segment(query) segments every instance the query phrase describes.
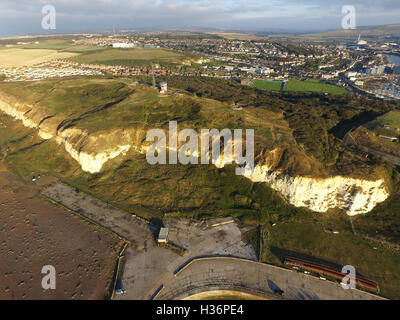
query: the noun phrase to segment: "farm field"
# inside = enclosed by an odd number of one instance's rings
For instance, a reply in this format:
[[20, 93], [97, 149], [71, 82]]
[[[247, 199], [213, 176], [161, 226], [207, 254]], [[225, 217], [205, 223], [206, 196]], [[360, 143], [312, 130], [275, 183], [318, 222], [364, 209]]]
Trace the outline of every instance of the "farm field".
[[184, 60], [188, 59], [188, 55], [183, 54], [163, 49], [115, 49], [108, 47], [103, 47], [88, 45], [76, 44], [70, 40], [62, 39], [54, 39], [50, 40], [42, 40], [20, 45], [14, 44], [9, 47], [0, 44], [0, 67], [14, 67], [31, 66], [40, 63], [56, 59], [68, 59], [80, 63], [115, 65], [123, 65], [130, 66], [148, 64], [149, 62], [160, 63], [179, 63]]
[[59, 39], [51, 39], [53, 40], [36, 41], [38, 42], [30, 43], [25, 45], [21, 45], [21, 48], [26, 49], [47, 49], [58, 50], [62, 50], [75, 47], [77, 46], [76, 44], [69, 40]]
[[[309, 80], [303, 81], [292, 79], [286, 83], [284, 91], [287, 92], [312, 92], [338, 94], [345, 94], [348, 92], [346, 89], [332, 85], [325, 84], [321, 82]], [[260, 90], [273, 91], [280, 91], [281, 89], [282, 82], [278, 81], [254, 80], [251, 86], [256, 88]]]
[[16, 49], [32, 49], [55, 50], [69, 52], [81, 52], [89, 50], [95, 50], [108, 49], [104, 47], [93, 46], [89, 44], [78, 44], [72, 41], [72, 39], [66, 39], [60, 38], [54, 39], [36, 38], [26, 39], [26, 43], [22, 41], [18, 44], [17, 40], [12, 41], [8, 41], [6, 46], [0, 39], [0, 50], [9, 49], [11, 48]]
[[151, 61], [156, 62], [164, 62], [177, 63], [186, 58], [185, 54], [182, 54], [163, 49], [114, 49], [110, 48], [104, 49], [98, 50], [89, 50], [78, 56], [72, 58], [71, 60], [80, 63], [115, 65], [123, 65], [132, 66], [141, 62], [147, 62]]
[[0, 50], [0, 67], [14, 67], [31, 66], [40, 63], [57, 59], [64, 59], [73, 57], [77, 55], [77, 53], [67, 52], [60, 52], [56, 50], [46, 49], [34, 49], [12, 48], [9, 48]]
[[57, 50], [60, 52], [85, 53], [91, 51], [100, 51], [110, 49], [106, 47], [93, 46], [95, 45], [77, 44], [70, 40], [62, 39], [54, 39], [52, 40], [37, 41], [39, 43], [31, 43], [24, 45], [19, 46], [20, 48], [25, 49], [38, 49]]

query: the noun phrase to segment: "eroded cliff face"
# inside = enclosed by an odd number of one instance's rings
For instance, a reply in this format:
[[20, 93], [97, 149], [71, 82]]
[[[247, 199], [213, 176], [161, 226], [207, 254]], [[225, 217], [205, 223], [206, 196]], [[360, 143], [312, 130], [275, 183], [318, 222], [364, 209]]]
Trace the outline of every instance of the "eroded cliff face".
[[16, 119], [21, 120], [24, 126], [38, 129], [38, 135], [43, 139], [54, 139], [59, 144], [64, 145], [65, 149], [80, 165], [83, 171], [94, 173], [100, 172], [104, 164], [108, 161], [126, 153], [130, 150], [132, 145], [138, 142], [133, 140], [137, 135], [133, 129], [118, 129], [105, 133], [97, 133], [90, 135], [87, 131], [76, 128], [59, 129], [62, 119], [46, 114], [40, 107], [26, 104], [22, 104], [16, 101], [12, 98], [6, 97], [3, 95], [0, 100], [0, 110]]
[[363, 180], [339, 176], [323, 179], [299, 176], [293, 177], [278, 171], [273, 171], [266, 165], [261, 166], [257, 165], [252, 173], [246, 173], [245, 176], [255, 182], [264, 182], [270, 185], [274, 189], [278, 191], [293, 205], [297, 207], [306, 207], [317, 212], [325, 212], [331, 208], [339, 208], [344, 210], [351, 216], [368, 212], [372, 210], [378, 203], [382, 202], [388, 198], [389, 194], [386, 190], [385, 181], [381, 179], [375, 181]]
[[[317, 212], [325, 212], [333, 208], [339, 208], [346, 211], [348, 215], [352, 216], [369, 212], [378, 204], [386, 200], [390, 195], [388, 192], [384, 179], [372, 180], [357, 179], [349, 177], [336, 176], [325, 178], [320, 178], [304, 176], [291, 176], [275, 168], [273, 164], [278, 153], [276, 149], [269, 152], [263, 164], [259, 164], [255, 165], [254, 170], [244, 170], [244, 176], [254, 182], [267, 183], [269, 186], [283, 195], [289, 203], [297, 207], [306, 207]], [[220, 168], [225, 167], [224, 158], [222, 155], [216, 162], [216, 166]]]
[[[254, 171], [245, 173], [245, 177], [255, 182], [266, 183], [285, 197], [290, 204], [299, 207], [306, 207], [317, 212], [325, 212], [331, 208], [339, 208], [345, 210], [350, 216], [369, 212], [379, 203], [387, 199], [389, 195], [385, 181], [381, 179], [374, 181], [357, 179], [348, 177], [336, 176], [324, 179], [304, 176], [291, 176], [276, 169], [265, 160], [265, 163], [256, 165]], [[21, 121], [25, 126], [38, 129], [39, 136], [44, 139], [53, 139], [64, 146], [66, 151], [79, 163], [83, 171], [94, 173], [100, 172], [106, 162], [117, 157], [125, 154], [130, 150], [145, 154], [148, 148], [148, 144], [143, 145], [145, 131], [136, 129], [116, 129], [109, 132], [90, 134], [84, 130], [73, 127], [65, 129], [59, 129], [62, 120], [47, 114], [38, 106], [30, 106], [2, 96], [0, 100], [0, 110]], [[217, 168], [225, 165], [223, 157], [216, 162]], [[274, 150], [270, 154], [270, 159], [274, 158]]]

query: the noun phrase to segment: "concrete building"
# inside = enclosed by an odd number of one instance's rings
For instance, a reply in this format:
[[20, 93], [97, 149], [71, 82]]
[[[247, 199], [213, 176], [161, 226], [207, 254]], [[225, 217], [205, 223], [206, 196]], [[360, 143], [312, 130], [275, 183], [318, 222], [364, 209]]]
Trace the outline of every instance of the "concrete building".
[[161, 228], [159, 234], [158, 239], [158, 243], [161, 244], [167, 244], [168, 242], [168, 228], [163, 228], [165, 227]]

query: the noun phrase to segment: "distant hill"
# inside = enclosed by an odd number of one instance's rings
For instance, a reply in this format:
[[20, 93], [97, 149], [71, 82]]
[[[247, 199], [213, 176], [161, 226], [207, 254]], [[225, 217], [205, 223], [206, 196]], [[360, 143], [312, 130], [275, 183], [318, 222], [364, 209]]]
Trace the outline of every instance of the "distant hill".
[[370, 26], [361, 26], [356, 29], [352, 30], [347, 30], [341, 29], [332, 31], [317, 33], [300, 35], [300, 37], [314, 39], [331, 39], [346, 40], [353, 39], [357, 38], [360, 33], [362, 37], [370, 38], [371, 37], [396, 37], [400, 38], [400, 24], [390, 24], [392, 25]]

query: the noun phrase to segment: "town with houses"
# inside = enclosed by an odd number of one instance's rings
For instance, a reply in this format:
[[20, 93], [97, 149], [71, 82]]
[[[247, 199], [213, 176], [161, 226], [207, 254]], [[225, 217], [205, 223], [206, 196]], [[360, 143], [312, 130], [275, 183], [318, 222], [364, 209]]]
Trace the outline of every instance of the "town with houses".
[[[177, 37], [159, 34], [136, 34], [127, 36], [114, 34], [110, 36], [89, 34], [72, 40], [77, 45], [86, 45], [119, 49], [165, 49], [188, 54], [188, 58], [179, 65], [162, 63], [136, 66], [91, 64], [76, 63], [70, 60], [55, 60], [27, 67], [0, 68], [0, 74], [4, 75], [6, 81], [33, 81], [61, 77], [108, 75], [117, 76], [162, 75], [202, 76], [237, 80], [246, 85], [250, 84], [255, 80], [265, 80], [285, 82], [292, 78], [304, 79], [316, 79], [331, 84], [348, 88], [357, 94], [369, 94], [388, 99], [400, 99], [400, 41], [380, 43], [373, 42], [369, 43], [360, 36], [352, 42], [340, 43], [309, 41], [279, 41], [275, 39], [249, 40], [227, 39], [212, 35], [201, 34], [196, 37]], [[17, 45], [26, 45], [26, 42], [18, 42]], [[393, 56], [396, 61], [392, 61]]]

